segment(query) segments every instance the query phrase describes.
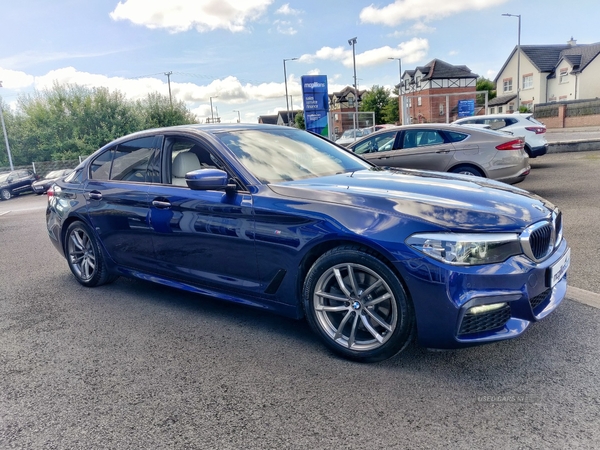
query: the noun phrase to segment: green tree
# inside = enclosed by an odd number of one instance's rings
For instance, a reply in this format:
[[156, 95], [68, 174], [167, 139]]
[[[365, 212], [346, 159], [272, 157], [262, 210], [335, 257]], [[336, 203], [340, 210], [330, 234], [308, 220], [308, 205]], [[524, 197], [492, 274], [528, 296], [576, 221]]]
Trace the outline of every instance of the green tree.
[[394, 96], [391, 96], [391, 91], [388, 89], [378, 85], [374, 85], [370, 90], [363, 94], [361, 104], [360, 110], [366, 112], [375, 112], [375, 124], [390, 123], [395, 123], [399, 121], [399, 115], [398, 98]]
[[[494, 83], [490, 80], [484, 77], [478, 77], [476, 84], [476, 91], [488, 91], [488, 101], [496, 97], [496, 87]], [[485, 101], [485, 94], [478, 94], [476, 100], [479, 105], [483, 105]]]
[[[146, 99], [139, 101], [129, 101], [121, 91], [110, 91], [106, 88], [89, 88], [77, 85], [63, 84], [54, 84], [50, 89], [19, 97], [17, 111], [5, 113], [12, 155], [15, 165], [25, 165], [35, 161], [75, 159], [89, 154], [116, 138], [142, 129], [192, 123], [197, 122], [197, 118], [186, 108], [184, 102], [174, 102], [172, 106], [168, 97], [155, 93], [149, 94]], [[0, 165], [4, 165], [6, 150], [0, 154]]]
[[303, 130], [305, 130], [305, 122], [303, 112], [298, 112], [295, 117], [295, 122], [296, 128]]

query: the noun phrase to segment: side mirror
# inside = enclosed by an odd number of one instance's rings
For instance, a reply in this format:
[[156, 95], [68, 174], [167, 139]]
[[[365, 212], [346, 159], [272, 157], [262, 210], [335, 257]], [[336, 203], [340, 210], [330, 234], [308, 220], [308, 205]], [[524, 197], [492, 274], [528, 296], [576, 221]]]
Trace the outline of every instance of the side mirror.
[[229, 184], [229, 176], [225, 171], [218, 169], [200, 169], [186, 173], [185, 178], [188, 187], [194, 190], [227, 190], [233, 186]]

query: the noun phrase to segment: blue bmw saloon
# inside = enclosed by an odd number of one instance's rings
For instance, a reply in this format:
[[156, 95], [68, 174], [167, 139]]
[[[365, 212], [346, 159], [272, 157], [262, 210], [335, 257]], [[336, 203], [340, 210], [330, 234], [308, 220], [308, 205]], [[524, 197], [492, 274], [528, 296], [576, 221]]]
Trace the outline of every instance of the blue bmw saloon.
[[562, 213], [546, 200], [521, 189], [476, 176], [379, 168], [321, 137], [297, 129], [266, 125], [218, 124], [181, 126], [143, 131], [119, 139], [98, 150], [48, 191], [47, 233], [80, 284], [90, 287], [106, 284], [119, 276], [134, 277], [232, 302], [236, 302], [307, 321], [326, 346], [339, 355], [357, 361], [371, 362], [389, 358], [404, 349], [415, 336], [419, 344], [431, 348], [458, 348], [513, 338], [556, 309], [566, 293], [570, 251], [563, 234]]

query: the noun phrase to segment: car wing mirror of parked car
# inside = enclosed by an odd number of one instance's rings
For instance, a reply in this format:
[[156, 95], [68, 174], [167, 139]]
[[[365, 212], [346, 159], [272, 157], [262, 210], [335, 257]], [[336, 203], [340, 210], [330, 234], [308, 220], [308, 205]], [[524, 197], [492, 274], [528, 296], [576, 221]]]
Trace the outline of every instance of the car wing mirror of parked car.
[[230, 184], [227, 172], [219, 169], [200, 169], [186, 173], [185, 177], [188, 187], [194, 190], [226, 190], [228, 191], [236, 188], [236, 184]]

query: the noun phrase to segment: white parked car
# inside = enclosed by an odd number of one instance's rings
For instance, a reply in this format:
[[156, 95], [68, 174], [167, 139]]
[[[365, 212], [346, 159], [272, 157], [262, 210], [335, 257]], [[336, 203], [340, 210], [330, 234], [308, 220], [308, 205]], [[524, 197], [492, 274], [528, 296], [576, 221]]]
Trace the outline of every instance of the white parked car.
[[531, 159], [546, 154], [548, 149], [548, 144], [545, 136], [546, 130], [546, 126], [534, 118], [532, 113], [515, 113], [513, 114], [498, 114], [474, 116], [459, 119], [452, 123], [463, 125], [489, 125], [491, 129], [501, 131], [508, 132], [516, 136], [521, 136], [525, 138], [525, 150]]

